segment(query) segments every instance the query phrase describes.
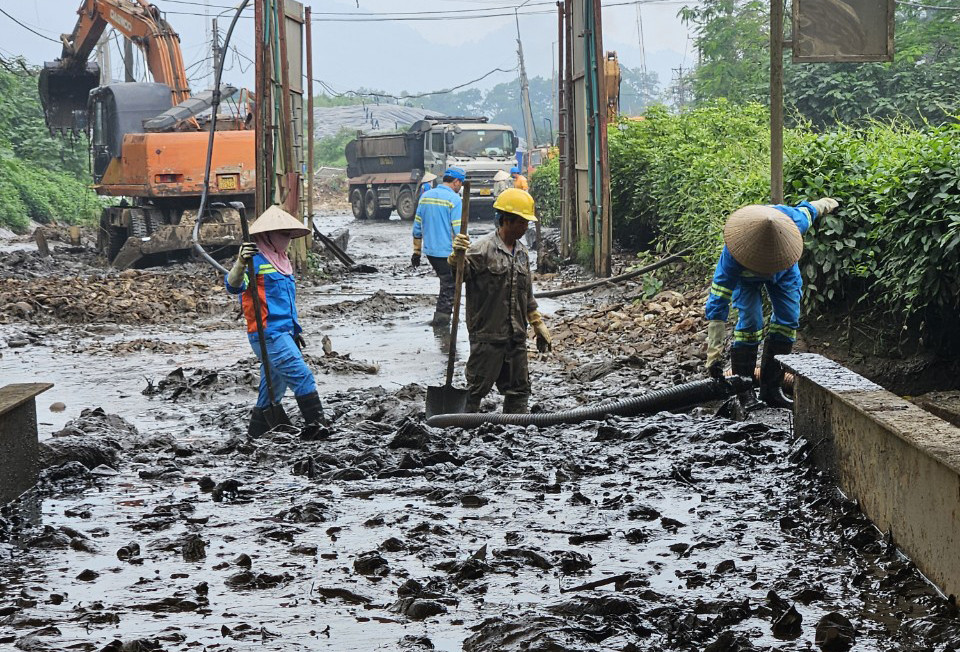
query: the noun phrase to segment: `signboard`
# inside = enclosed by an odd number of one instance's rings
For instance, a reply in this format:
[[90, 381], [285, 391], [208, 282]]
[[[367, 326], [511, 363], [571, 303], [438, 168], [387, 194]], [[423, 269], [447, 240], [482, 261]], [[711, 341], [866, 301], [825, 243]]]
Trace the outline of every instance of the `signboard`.
[[860, 62], [893, 61], [893, 49], [895, 0], [793, 0], [793, 62]]

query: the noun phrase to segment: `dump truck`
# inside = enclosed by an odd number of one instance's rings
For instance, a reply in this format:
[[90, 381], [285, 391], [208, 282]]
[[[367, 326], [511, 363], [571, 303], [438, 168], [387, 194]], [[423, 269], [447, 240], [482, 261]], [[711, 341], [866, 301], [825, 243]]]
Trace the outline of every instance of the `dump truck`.
[[492, 205], [495, 198], [495, 177], [498, 171], [508, 172], [514, 164], [519, 139], [510, 125], [490, 124], [487, 117], [463, 117], [443, 116], [425, 118], [411, 125], [408, 131], [394, 134], [359, 135], [345, 146], [345, 155], [347, 160], [348, 194], [354, 216], [358, 219], [386, 219], [395, 209], [402, 219], [411, 220], [415, 216], [419, 187], [424, 174], [429, 172], [441, 179], [445, 169], [451, 166], [463, 167], [471, 184], [471, 216], [492, 215]]
[[[118, 204], [102, 210], [97, 246], [113, 266], [122, 268], [163, 263], [193, 249], [192, 232], [204, 184], [205, 161], [211, 116], [205, 113], [212, 105], [212, 91], [191, 96], [177, 35], [156, 6], [141, 0], [83, 0], [73, 33], [61, 35], [63, 48], [60, 59], [45, 64], [38, 85], [46, 123], [51, 132], [65, 134], [86, 131], [90, 138], [94, 188], [99, 195], [123, 198]], [[255, 133], [250, 118], [253, 103], [247, 92], [227, 87], [222, 98], [234, 97], [237, 113], [218, 117], [211, 171], [210, 198], [214, 202], [199, 231], [200, 244], [210, 248], [238, 247], [241, 239], [238, 211], [227, 206], [234, 201], [253, 207], [255, 188]], [[112, 26], [140, 49], [154, 82], [125, 82], [101, 84], [99, 66], [87, 60], [107, 27]]]

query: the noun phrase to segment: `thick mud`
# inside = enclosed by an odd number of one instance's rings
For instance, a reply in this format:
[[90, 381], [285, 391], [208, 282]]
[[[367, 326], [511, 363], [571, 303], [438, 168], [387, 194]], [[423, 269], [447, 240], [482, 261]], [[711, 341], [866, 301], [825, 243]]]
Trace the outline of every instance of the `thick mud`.
[[[253, 441], [245, 438], [246, 421], [256, 393], [256, 367], [233, 304], [211, 288], [211, 311], [175, 320], [106, 320], [79, 325], [12, 318], [1, 330], [3, 382], [50, 381], [58, 385], [38, 403], [45, 470], [36, 494], [0, 512], [0, 646], [23, 650], [555, 650], [856, 650], [937, 651], [960, 648], [956, 602], [944, 599], [857, 510], [813, 471], [785, 413], [765, 410], [740, 423], [712, 417], [712, 409], [546, 428], [488, 426], [472, 432], [423, 426], [424, 387], [442, 382], [446, 344], [428, 325], [437, 278], [408, 268], [409, 224], [356, 222], [331, 214], [323, 228], [350, 224], [352, 257], [379, 270], [373, 274], [336, 274], [302, 287], [299, 311], [310, 343], [308, 351], [332, 425], [319, 432], [301, 432], [293, 398], [284, 403], [295, 424]], [[693, 298], [666, 293], [646, 305], [589, 306], [582, 297], [543, 303], [548, 322], [561, 337], [552, 356], [531, 355], [535, 409], [557, 409], [657, 389], [698, 377], [700, 355], [697, 334], [688, 326]], [[616, 317], [629, 336], [599, 325]]]

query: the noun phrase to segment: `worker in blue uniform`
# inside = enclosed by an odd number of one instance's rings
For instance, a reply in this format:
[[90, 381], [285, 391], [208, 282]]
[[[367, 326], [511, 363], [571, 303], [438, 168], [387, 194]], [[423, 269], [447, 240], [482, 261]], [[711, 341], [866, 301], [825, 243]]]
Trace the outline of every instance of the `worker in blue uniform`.
[[460, 233], [462, 204], [460, 192], [467, 175], [461, 167], [450, 167], [444, 173], [441, 184], [421, 195], [413, 225], [413, 253], [410, 264], [415, 268], [420, 266], [421, 256], [424, 252], [440, 280], [440, 289], [433, 318], [429, 324], [439, 328], [450, 323], [453, 306], [454, 290], [453, 271], [447, 260], [453, 249], [453, 238]]
[[[324, 421], [324, 414], [313, 374], [304, 359], [300, 349], [305, 345], [297, 316], [293, 266], [286, 252], [291, 239], [308, 235], [310, 231], [301, 222], [278, 206], [272, 206], [259, 217], [249, 230], [253, 242], [243, 244], [236, 262], [225, 277], [226, 291], [239, 295], [240, 304], [246, 321], [248, 340], [258, 360], [261, 355], [254, 302], [249, 290], [249, 259], [253, 260], [262, 321], [275, 401], [279, 402], [288, 387], [293, 391], [306, 427], [321, 425]], [[248, 436], [259, 437], [270, 429], [264, 410], [271, 404], [262, 360], [258, 398], [248, 428]]]
[[418, 202], [421, 195], [425, 192], [434, 188], [433, 182], [437, 178], [436, 175], [430, 172], [426, 172], [422, 177], [420, 183], [418, 194]]
[[[763, 339], [763, 354], [760, 367], [759, 399], [771, 407], [792, 407], [792, 401], [784, 396], [781, 388], [784, 370], [774, 356], [789, 354], [795, 341], [799, 322], [802, 280], [798, 262], [803, 250], [803, 235], [819, 216], [832, 212], [839, 206], [833, 198], [823, 198], [812, 202], [804, 201], [795, 206], [777, 205], [749, 205], [736, 210], [728, 219], [724, 227], [724, 247], [717, 264], [705, 310], [708, 322], [706, 367], [710, 376], [721, 379], [724, 374], [724, 351], [727, 321], [731, 304], [739, 311], [730, 354], [732, 371], [735, 375], [753, 377], [757, 362], [759, 345]], [[742, 405], [748, 411], [760, 406], [752, 389], [739, 396]], [[762, 293], [765, 288], [772, 311], [765, 340]]]

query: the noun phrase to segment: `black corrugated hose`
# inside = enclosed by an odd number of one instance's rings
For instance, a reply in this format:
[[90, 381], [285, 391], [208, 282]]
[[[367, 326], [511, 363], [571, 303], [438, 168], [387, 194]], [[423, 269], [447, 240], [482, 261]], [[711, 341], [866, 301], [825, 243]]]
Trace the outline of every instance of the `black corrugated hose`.
[[479, 413], [471, 414], [448, 414], [436, 415], [427, 420], [427, 425], [434, 427], [449, 427], [474, 428], [485, 423], [542, 427], [563, 423], [578, 423], [588, 420], [602, 419], [607, 415], [630, 416], [683, 409], [707, 402], [726, 398], [752, 388], [753, 380], [735, 375], [722, 380], [707, 379], [687, 383], [635, 397], [562, 411], [525, 414]]

